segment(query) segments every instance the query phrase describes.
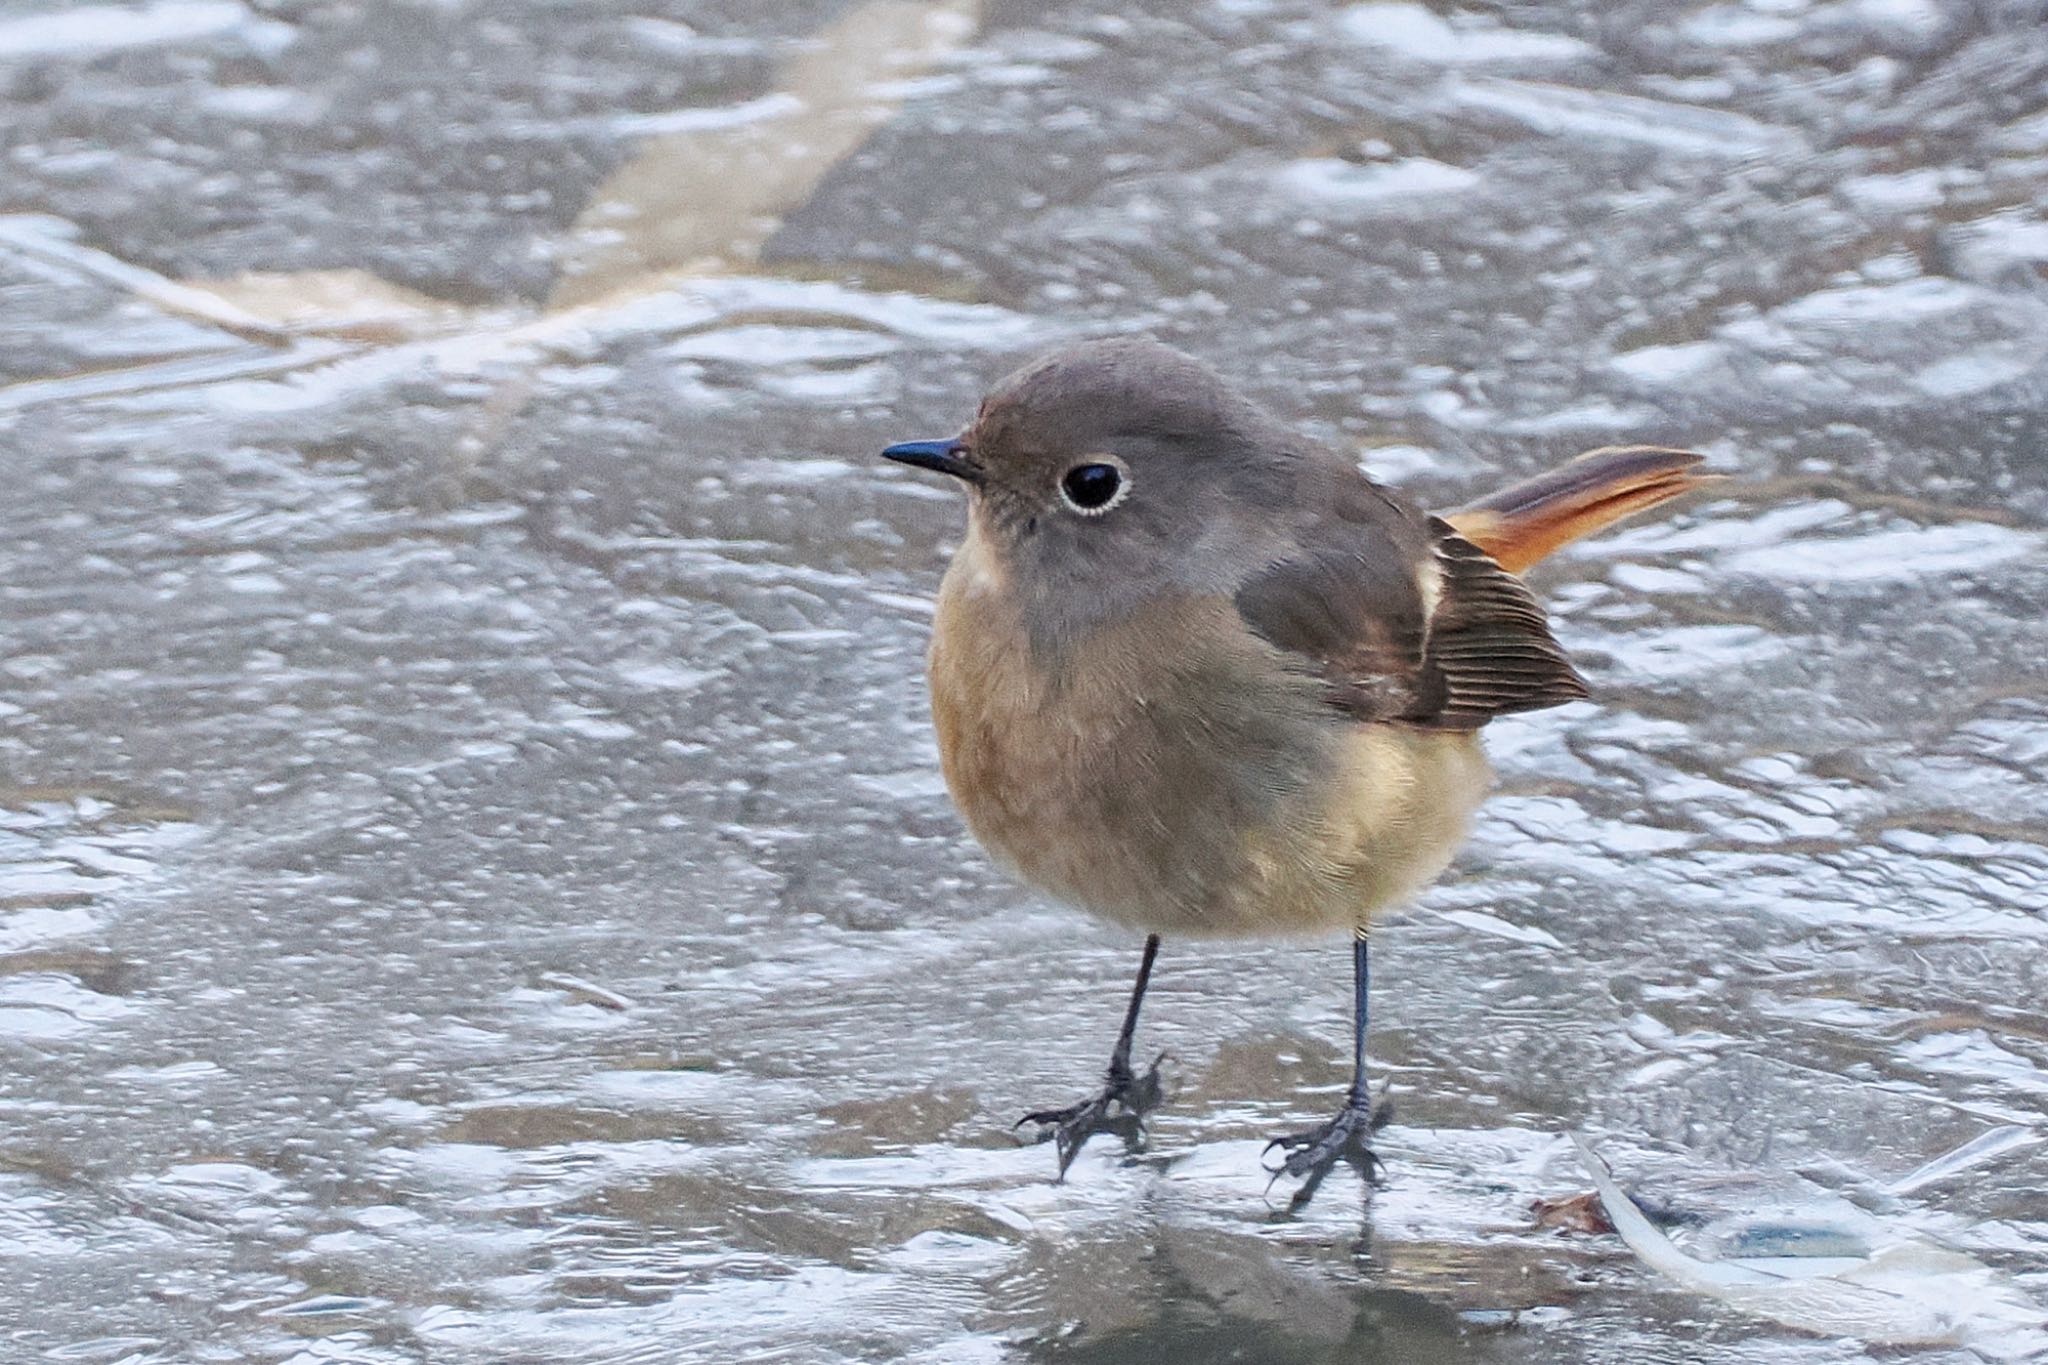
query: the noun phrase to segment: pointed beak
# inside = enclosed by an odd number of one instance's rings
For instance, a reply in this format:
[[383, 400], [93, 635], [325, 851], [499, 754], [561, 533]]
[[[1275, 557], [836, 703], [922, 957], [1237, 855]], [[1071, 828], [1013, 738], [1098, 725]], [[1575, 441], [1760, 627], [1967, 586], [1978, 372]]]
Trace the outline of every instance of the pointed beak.
[[977, 487], [984, 481], [984, 470], [966, 456], [967, 446], [958, 439], [908, 442], [890, 446], [881, 452], [883, 457], [901, 463], [949, 475]]

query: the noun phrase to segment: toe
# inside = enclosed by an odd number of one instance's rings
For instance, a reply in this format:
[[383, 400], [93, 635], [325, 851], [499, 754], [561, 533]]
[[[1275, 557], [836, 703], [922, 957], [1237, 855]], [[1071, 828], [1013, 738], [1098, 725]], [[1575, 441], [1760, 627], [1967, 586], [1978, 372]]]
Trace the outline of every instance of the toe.
[[1289, 1178], [1300, 1178], [1312, 1172], [1324, 1172], [1334, 1163], [1336, 1152], [1320, 1144], [1293, 1152], [1284, 1163], [1282, 1169]]
[[1035, 1124], [1050, 1128], [1072, 1124], [1083, 1116], [1091, 1107], [1089, 1103], [1081, 1103], [1059, 1109], [1031, 1111], [1022, 1116], [1013, 1127], [1020, 1127], [1026, 1124]]

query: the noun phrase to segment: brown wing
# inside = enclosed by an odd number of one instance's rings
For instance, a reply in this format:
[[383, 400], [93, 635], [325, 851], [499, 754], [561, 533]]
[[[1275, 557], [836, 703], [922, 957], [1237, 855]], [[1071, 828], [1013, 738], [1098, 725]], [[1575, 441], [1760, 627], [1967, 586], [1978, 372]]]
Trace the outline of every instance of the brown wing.
[[1402, 717], [1433, 728], [1477, 728], [1496, 715], [1560, 705], [1589, 695], [1587, 687], [1549, 631], [1546, 614], [1526, 585], [1439, 518], [1431, 517], [1435, 560], [1442, 573], [1441, 593], [1424, 648], [1424, 668], [1442, 678], [1443, 701], [1431, 714]]
[[1544, 612], [1525, 586], [1440, 519], [1410, 512], [1376, 490], [1378, 510], [1361, 515], [1332, 515], [1311, 528], [1296, 553], [1255, 575], [1236, 595], [1237, 608], [1251, 630], [1322, 676], [1330, 704], [1358, 720], [1398, 723], [1433, 729], [1475, 729], [1496, 715], [1557, 705], [1587, 696], [1587, 688], [1549, 632]]

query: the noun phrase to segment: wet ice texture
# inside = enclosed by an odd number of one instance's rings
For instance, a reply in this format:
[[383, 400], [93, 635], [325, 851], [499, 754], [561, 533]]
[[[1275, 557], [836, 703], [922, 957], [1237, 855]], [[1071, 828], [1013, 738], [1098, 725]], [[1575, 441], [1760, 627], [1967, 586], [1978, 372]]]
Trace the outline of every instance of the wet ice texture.
[[[2032, 4], [1415, 5], [857, 6], [383, 6], [158, 0], [0, 13], [0, 679], [0, 1329], [24, 1360], [1047, 1360], [1692, 1358], [1703, 1342], [1753, 1361], [1866, 1358], [1660, 1284], [1611, 1242], [1535, 1232], [1527, 1202], [1585, 1188], [1562, 1130], [1589, 1127], [1626, 1182], [1795, 1173], [2048, 1299], [2039, 1144], [1920, 1170], [1981, 1135], [2039, 1132], [2048, 1100], [2041, 952], [2048, 927], [2048, 224], [2048, 15]], [[918, 678], [931, 587], [959, 520], [953, 497], [870, 460], [884, 440], [953, 430], [986, 380], [1048, 340], [1144, 327], [1212, 357], [1274, 407], [1439, 505], [1613, 439], [1694, 444], [1737, 478], [1714, 498], [1573, 552], [1538, 575], [1596, 701], [1492, 727], [1503, 786], [1453, 876], [1379, 936], [1374, 1057], [1401, 1106], [1370, 1220], [1335, 1181], [1304, 1222], [1268, 1221], [1258, 1140], [1314, 1116], [1344, 1080], [1345, 955], [1337, 948], [1168, 944], [1145, 1029], [1179, 1080], [1145, 1164], [1093, 1146], [1064, 1187], [1001, 1130], [1099, 1067], [1137, 951], [1014, 889], [966, 844], [938, 786]], [[1728, 1207], [1712, 1183], [1679, 1191], [1706, 1217]]]

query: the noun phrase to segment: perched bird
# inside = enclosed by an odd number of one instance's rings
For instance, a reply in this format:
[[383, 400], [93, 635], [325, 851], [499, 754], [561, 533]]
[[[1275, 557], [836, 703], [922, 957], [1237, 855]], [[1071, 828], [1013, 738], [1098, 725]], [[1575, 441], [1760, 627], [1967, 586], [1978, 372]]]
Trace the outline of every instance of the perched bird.
[[883, 456], [958, 479], [969, 493], [968, 530], [940, 587], [929, 661], [931, 700], [946, 782], [970, 830], [1006, 868], [1057, 899], [1149, 936], [1103, 1091], [1078, 1105], [1026, 1115], [1056, 1139], [1061, 1177], [1090, 1134], [1136, 1123], [1160, 1100], [1157, 1063], [1141, 1077], [1131, 1066], [1133, 1031], [1162, 936], [1271, 936], [1345, 930], [1354, 936], [1354, 1074], [1343, 1109], [1320, 1128], [1279, 1138], [1277, 1173], [1302, 1178], [1305, 1199], [1341, 1157], [1371, 1174], [1373, 1117], [1366, 1081], [1368, 930], [1375, 913], [1412, 895], [1447, 867], [1491, 781], [1476, 733], [1494, 716], [1569, 703], [1588, 694], [1518, 572], [1565, 543], [1701, 485], [1694, 453], [1647, 447], [1601, 449], [1444, 517], [1427, 514], [1340, 455], [1283, 426], [1194, 358], [1147, 339], [1111, 339], [1066, 348], [1001, 380], [960, 437], [891, 445]]

